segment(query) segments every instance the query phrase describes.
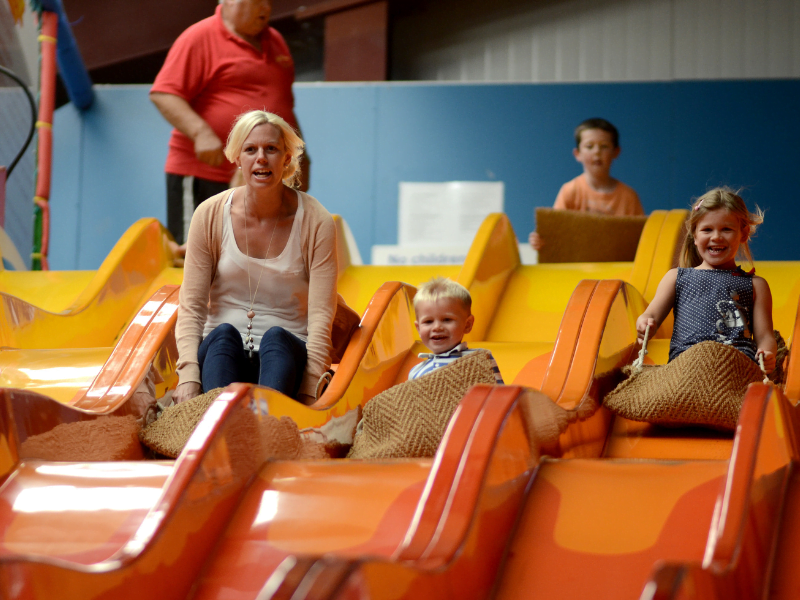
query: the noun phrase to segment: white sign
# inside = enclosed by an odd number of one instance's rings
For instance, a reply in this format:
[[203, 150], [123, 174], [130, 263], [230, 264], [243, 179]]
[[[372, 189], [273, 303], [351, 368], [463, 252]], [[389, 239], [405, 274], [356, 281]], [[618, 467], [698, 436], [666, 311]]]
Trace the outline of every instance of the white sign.
[[373, 245], [371, 251], [371, 265], [460, 265], [464, 263], [468, 247], [416, 246], [412, 247], [396, 245]]
[[[458, 247], [421, 246], [417, 247], [405, 247], [397, 245], [373, 245], [371, 251], [371, 264], [395, 266], [402, 265], [462, 265], [465, 261], [468, 249], [462, 246]], [[538, 256], [536, 251], [532, 249], [528, 243], [518, 243], [521, 265], [532, 265], [538, 263]]]
[[398, 245], [403, 246], [458, 247], [468, 248], [485, 217], [491, 213], [503, 212], [504, 194], [504, 182], [457, 182], [435, 183], [401, 182], [399, 186]]

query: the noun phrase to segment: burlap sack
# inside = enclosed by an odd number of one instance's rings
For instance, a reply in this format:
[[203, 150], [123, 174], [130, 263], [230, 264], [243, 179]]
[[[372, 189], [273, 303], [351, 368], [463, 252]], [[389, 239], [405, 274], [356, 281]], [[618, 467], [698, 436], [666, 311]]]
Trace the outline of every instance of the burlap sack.
[[557, 443], [561, 434], [565, 431], [569, 424], [577, 420], [580, 416], [578, 410], [567, 410], [561, 407], [540, 391], [528, 388], [519, 400], [519, 406], [522, 412], [526, 430], [532, 448], [538, 448], [541, 453], [552, 453], [557, 452]]
[[[329, 458], [336, 449], [332, 448], [332, 444], [321, 443], [303, 436], [294, 421], [288, 416], [277, 417], [265, 414], [259, 421], [253, 412], [245, 411], [248, 417], [237, 418], [237, 422], [231, 424], [231, 428], [240, 430], [239, 435], [230, 434], [243, 442], [237, 446], [245, 449], [242, 454], [247, 454], [259, 462], [266, 459], [290, 460], [301, 459], [318, 459]], [[142, 443], [160, 454], [174, 458], [179, 455], [203, 415], [224, 388], [218, 388], [176, 405], [168, 407], [157, 420], [142, 430], [140, 436]]]
[[430, 457], [435, 454], [450, 418], [458, 404], [469, 388], [478, 383], [495, 384], [495, 379], [490, 361], [486, 352], [474, 352], [420, 378], [399, 384], [374, 397], [364, 407], [361, 432], [356, 435], [353, 446], [347, 458], [370, 459], [400, 457]]
[[540, 207], [536, 209], [536, 229], [544, 243], [538, 254], [538, 262], [543, 263], [633, 261], [647, 216], [612, 216]]
[[763, 375], [758, 365], [741, 352], [730, 346], [707, 340], [693, 346], [666, 365], [645, 365], [642, 370], [621, 383], [604, 398], [603, 404], [618, 415], [631, 420], [667, 425], [704, 425], [723, 430], [735, 429], [744, 396], [748, 385], [763, 380]]
[[277, 417], [270, 415], [265, 415], [259, 424], [262, 443], [264, 447], [266, 458], [280, 460], [327, 459], [331, 456], [326, 448], [326, 444], [309, 439], [301, 434], [296, 423], [288, 416]]
[[144, 457], [138, 437], [141, 426], [135, 415], [128, 415], [123, 417], [108, 416], [90, 420], [59, 424], [48, 432], [28, 437], [20, 446], [20, 459], [39, 459], [51, 461], [73, 461], [78, 462], [140, 460]]
[[162, 455], [173, 458], [177, 458], [197, 425], [208, 408], [224, 389], [217, 388], [206, 393], [165, 409], [158, 419], [141, 430], [139, 438], [143, 444]]

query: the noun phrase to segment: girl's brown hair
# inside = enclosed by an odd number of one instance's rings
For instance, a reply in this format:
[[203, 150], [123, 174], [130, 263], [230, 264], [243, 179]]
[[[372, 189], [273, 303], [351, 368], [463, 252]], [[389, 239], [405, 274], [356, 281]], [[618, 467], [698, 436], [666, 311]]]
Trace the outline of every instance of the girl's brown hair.
[[746, 261], [752, 264], [753, 260], [748, 243], [755, 233], [757, 226], [763, 222], [763, 211], [756, 206], [756, 213], [750, 213], [744, 201], [738, 194], [738, 192], [726, 187], [720, 187], [708, 191], [694, 202], [690, 215], [686, 222], [686, 235], [680, 255], [679, 265], [684, 268], [699, 266], [703, 261], [699, 254], [695, 245], [694, 234], [698, 223], [704, 215], [711, 211], [721, 209], [727, 209], [738, 219], [741, 231], [746, 234], [739, 247], [737, 257], [741, 255]]

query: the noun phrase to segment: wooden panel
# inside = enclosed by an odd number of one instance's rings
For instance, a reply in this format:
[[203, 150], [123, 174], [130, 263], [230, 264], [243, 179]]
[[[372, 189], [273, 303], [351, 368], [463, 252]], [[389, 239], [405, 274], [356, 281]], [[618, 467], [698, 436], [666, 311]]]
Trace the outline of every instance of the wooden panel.
[[344, 4], [349, 5], [356, 3], [363, 3], [370, 0], [272, 0], [272, 15], [271, 20], [275, 21], [287, 18], [303, 17], [307, 18], [312, 16], [312, 14], [323, 14], [331, 11], [334, 7], [330, 6], [335, 2], [338, 5]]
[[384, 0], [329, 15], [325, 18], [325, 81], [376, 81], [387, 80], [388, 1]]
[[194, 23], [213, 14], [217, 4], [216, 0], [200, 0], [164, 2], [157, 0], [65, 0], [64, 5], [82, 56], [87, 67], [90, 70], [168, 49], [181, 32]]

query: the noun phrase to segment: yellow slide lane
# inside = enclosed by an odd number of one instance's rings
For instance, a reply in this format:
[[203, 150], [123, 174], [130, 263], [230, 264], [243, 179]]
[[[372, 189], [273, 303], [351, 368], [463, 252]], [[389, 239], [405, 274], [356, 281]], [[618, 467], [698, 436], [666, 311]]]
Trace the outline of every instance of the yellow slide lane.
[[169, 249], [166, 231], [156, 219], [141, 219], [130, 227], [117, 243], [97, 271], [66, 271], [60, 272], [0, 271], [0, 371], [0, 386], [34, 390], [62, 402], [69, 402], [78, 390], [87, 388], [108, 357], [114, 345], [140, 307], [164, 284], [181, 282], [183, 270], [173, 268], [173, 255]]
[[687, 210], [653, 211], [647, 221], [633, 262], [607, 263], [573, 263], [520, 265], [514, 232], [504, 215], [493, 215], [487, 218], [477, 235], [458, 280], [469, 289], [473, 297], [474, 330], [465, 338], [475, 346], [489, 348], [494, 355], [506, 383], [532, 385], [530, 381], [516, 379], [528, 362], [551, 352], [565, 308], [579, 282], [585, 279], [617, 279], [629, 282], [649, 302], [657, 284], [673, 263]]

